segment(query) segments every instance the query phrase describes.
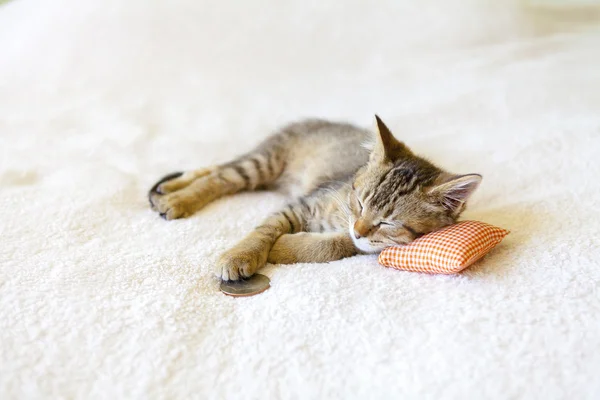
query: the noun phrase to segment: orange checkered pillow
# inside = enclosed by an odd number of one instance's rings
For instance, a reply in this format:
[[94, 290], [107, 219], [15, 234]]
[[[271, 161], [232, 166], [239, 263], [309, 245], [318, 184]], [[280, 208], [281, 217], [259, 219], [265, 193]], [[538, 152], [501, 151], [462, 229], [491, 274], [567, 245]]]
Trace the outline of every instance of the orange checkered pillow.
[[438, 274], [451, 274], [456, 273], [466, 268], [484, 256], [507, 235], [509, 231], [478, 221], [464, 221], [426, 235], [419, 238], [406, 246], [396, 246], [384, 249], [379, 256], [379, 262], [385, 266], [408, 271]]

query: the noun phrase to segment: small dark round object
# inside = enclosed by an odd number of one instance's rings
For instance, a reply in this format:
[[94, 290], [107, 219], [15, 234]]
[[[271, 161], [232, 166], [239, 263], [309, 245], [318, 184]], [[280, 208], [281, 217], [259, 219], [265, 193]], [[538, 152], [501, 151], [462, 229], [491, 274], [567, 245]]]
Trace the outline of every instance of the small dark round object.
[[255, 295], [263, 292], [270, 287], [270, 281], [268, 277], [260, 274], [254, 274], [251, 278], [238, 281], [221, 281], [220, 290], [227, 295], [236, 297], [249, 296]]

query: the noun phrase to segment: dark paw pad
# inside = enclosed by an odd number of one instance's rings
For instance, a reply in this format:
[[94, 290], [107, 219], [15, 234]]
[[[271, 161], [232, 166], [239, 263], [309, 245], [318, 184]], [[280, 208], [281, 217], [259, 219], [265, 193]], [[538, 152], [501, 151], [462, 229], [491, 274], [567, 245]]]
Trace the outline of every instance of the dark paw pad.
[[157, 189], [159, 185], [165, 182], [179, 177], [183, 175], [183, 172], [175, 172], [170, 174], [169, 174], [160, 179], [150, 190], [150, 193], [155, 193], [162, 194]]
[[155, 205], [152, 200], [152, 196], [156, 194], [161, 195], [159, 194], [163, 194], [158, 190], [158, 188], [161, 184], [165, 182], [179, 177], [183, 175], [183, 172], [175, 172], [165, 176], [153, 185], [148, 194], [148, 199], [150, 203], [150, 204], [153, 208]]

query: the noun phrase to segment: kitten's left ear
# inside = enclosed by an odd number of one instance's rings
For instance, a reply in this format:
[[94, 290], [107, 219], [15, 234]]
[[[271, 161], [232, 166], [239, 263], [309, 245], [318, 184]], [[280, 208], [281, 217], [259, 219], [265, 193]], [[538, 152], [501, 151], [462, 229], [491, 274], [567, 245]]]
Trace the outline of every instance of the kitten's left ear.
[[377, 136], [375, 146], [372, 153], [372, 157], [381, 162], [396, 160], [401, 155], [411, 154], [411, 153], [407, 146], [402, 142], [397, 140], [379, 116], [375, 115], [377, 131]]
[[442, 174], [436, 181], [436, 182], [428, 191], [436, 203], [440, 204], [449, 211], [454, 216], [458, 216], [464, 210], [465, 204], [469, 198], [478, 187], [482, 180], [482, 176], [478, 174], [458, 175]]

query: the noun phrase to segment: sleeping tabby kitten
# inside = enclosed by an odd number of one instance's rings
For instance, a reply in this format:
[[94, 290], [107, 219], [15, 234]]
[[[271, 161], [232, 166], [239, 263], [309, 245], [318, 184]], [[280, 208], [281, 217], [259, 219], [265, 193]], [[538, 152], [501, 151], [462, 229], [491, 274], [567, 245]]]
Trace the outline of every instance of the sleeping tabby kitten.
[[382, 121], [376, 116], [377, 135], [351, 125], [317, 120], [309, 120], [288, 125], [262, 143], [254, 150], [226, 164], [188, 172], [171, 174], [160, 180], [149, 192], [150, 205], [166, 220], [187, 217], [218, 198], [241, 191], [277, 187], [286, 189], [292, 200], [285, 208], [267, 218], [235, 246], [221, 255], [216, 265], [215, 275], [224, 280], [236, 280], [250, 276], [267, 263], [328, 262], [361, 253], [375, 253], [390, 245], [405, 244], [424, 234], [454, 223], [464, 209], [466, 201], [481, 182], [479, 174], [455, 175], [446, 172], [412, 153], [408, 147], [396, 139]]

